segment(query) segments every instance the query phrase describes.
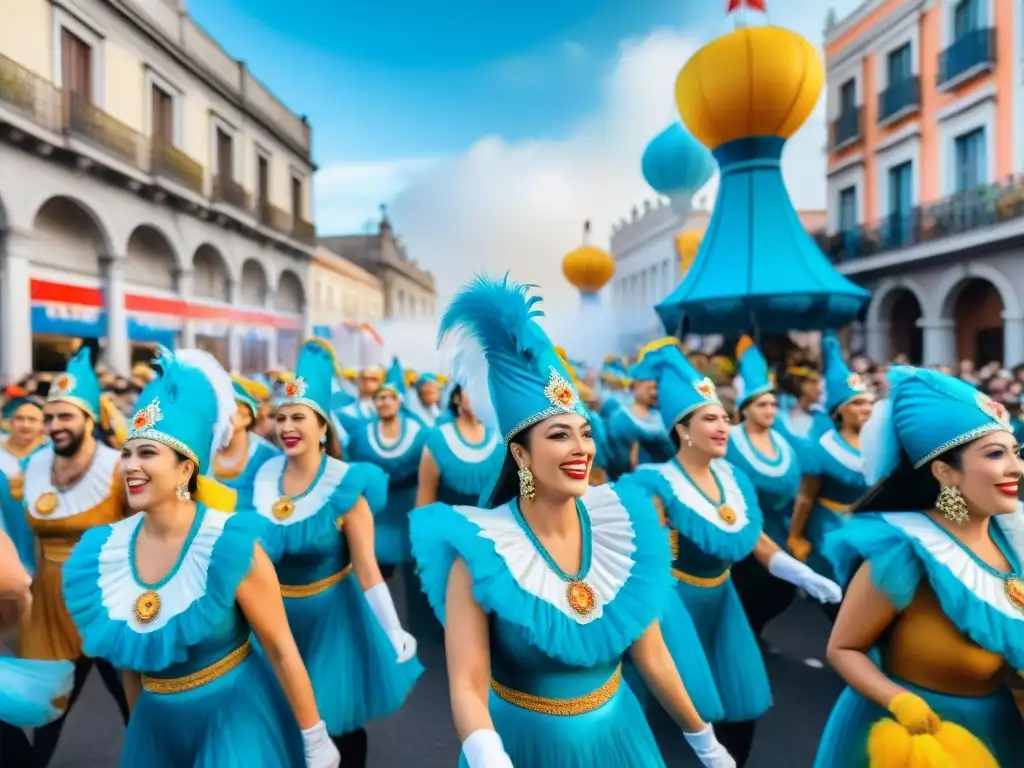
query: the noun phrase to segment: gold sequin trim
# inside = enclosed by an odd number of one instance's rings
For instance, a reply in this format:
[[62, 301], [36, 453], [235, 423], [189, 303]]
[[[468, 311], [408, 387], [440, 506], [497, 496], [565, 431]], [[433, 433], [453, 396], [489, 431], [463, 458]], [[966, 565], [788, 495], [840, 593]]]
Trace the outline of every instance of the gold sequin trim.
[[842, 504], [833, 500], [819, 497], [816, 502], [826, 509], [834, 513], [842, 515], [846, 515], [850, 514], [854, 506], [850, 504]]
[[303, 585], [280, 585], [282, 598], [302, 598], [311, 597], [323, 593], [328, 589], [339, 583], [352, 572], [352, 565], [350, 564], [341, 571], [311, 584]]
[[41, 552], [44, 559], [57, 564], [63, 564], [68, 560], [73, 550], [77, 544], [78, 540], [73, 540], [57, 538], [41, 537], [39, 540]]
[[155, 678], [144, 675], [141, 676], [142, 687], [149, 692], [157, 694], [171, 694], [187, 692], [203, 686], [225, 675], [235, 669], [245, 660], [252, 650], [251, 641], [247, 639], [244, 644], [216, 662], [191, 674], [177, 678]]
[[560, 716], [569, 716], [585, 714], [594, 711], [608, 702], [617, 692], [620, 686], [622, 673], [620, 664], [608, 681], [595, 691], [580, 697], [568, 699], [552, 699], [513, 690], [492, 679], [491, 688], [499, 698], [517, 707], [541, 714]]
[[688, 585], [701, 588], [712, 588], [717, 587], [724, 583], [730, 576], [730, 570], [726, 569], [722, 574], [714, 577], [701, 577], [685, 573], [677, 569], [672, 568], [672, 575], [679, 581]]

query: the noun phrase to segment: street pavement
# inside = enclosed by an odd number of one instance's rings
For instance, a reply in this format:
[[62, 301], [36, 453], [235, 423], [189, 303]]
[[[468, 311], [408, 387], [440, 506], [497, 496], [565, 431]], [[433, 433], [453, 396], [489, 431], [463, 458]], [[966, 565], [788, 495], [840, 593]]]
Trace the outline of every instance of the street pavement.
[[[747, 768], [811, 768], [819, 737], [830, 710], [843, 684], [827, 666], [818, 670], [801, 662], [808, 657], [822, 659], [828, 632], [828, 623], [816, 607], [799, 600], [770, 626], [766, 634], [775, 651], [766, 656], [776, 705], [758, 724], [753, 752]], [[370, 754], [369, 768], [412, 766], [416, 768], [455, 768], [459, 747], [450, 717], [443, 649], [436, 639], [420, 642], [420, 658], [426, 670], [405, 707], [392, 718], [369, 727]], [[116, 709], [94, 671], [69, 718], [51, 768], [116, 768], [123, 732]], [[659, 710], [652, 719], [669, 768], [692, 768], [699, 766], [678, 731]], [[400, 580], [392, 579], [397, 601], [401, 606]]]

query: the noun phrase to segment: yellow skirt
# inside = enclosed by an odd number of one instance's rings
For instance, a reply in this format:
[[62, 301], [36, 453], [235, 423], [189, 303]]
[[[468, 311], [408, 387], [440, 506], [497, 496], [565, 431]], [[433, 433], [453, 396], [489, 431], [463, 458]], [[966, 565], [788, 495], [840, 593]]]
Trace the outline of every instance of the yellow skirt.
[[65, 660], [76, 661], [83, 656], [82, 642], [77, 629], [66, 608], [62, 592], [62, 568], [76, 542], [40, 539], [42, 555], [37, 564], [35, 579], [32, 586], [33, 601], [30, 613], [22, 624], [20, 633], [19, 654], [22, 658], [42, 660]]

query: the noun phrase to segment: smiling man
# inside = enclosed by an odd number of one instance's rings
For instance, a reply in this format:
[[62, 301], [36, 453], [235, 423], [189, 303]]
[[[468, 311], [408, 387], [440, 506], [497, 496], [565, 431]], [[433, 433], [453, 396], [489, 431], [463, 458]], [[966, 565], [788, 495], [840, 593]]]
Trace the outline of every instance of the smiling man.
[[67, 612], [62, 593], [62, 570], [73, 548], [87, 529], [121, 520], [126, 505], [119, 471], [120, 454], [97, 439], [101, 392], [88, 349], [83, 347], [69, 363], [66, 372], [53, 380], [43, 411], [43, 423], [52, 444], [31, 455], [24, 471], [24, 501], [29, 527], [38, 539], [40, 555], [32, 588], [33, 604], [20, 639], [21, 657], [44, 660], [69, 660], [75, 663], [74, 685], [64, 717], [36, 731], [33, 746], [37, 766], [45, 767], [54, 754], [67, 712], [79, 695], [92, 664], [96, 665], [105, 684], [117, 702], [126, 723], [129, 712], [118, 673], [107, 662], [85, 658], [79, 634]]

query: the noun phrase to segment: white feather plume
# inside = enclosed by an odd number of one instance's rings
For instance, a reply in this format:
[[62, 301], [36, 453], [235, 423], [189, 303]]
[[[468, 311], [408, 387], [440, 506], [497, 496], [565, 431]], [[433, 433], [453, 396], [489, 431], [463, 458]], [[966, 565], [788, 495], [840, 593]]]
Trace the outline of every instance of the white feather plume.
[[481, 346], [469, 332], [457, 331], [447, 336], [441, 348], [441, 353], [452, 382], [461, 386], [463, 391], [468, 397], [471, 409], [476, 417], [488, 428], [499, 429], [497, 414], [491, 397], [488, 380], [489, 366]]
[[890, 397], [876, 402], [870, 417], [863, 427], [861, 433], [861, 454], [863, 458], [863, 475], [869, 485], [874, 486], [894, 471], [898, 465], [901, 453], [901, 449], [894, 428], [892, 418], [892, 401]]
[[237, 409], [232, 381], [229, 374], [211, 354], [203, 350], [195, 349], [183, 349], [173, 353], [174, 360], [179, 364], [188, 366], [198, 370], [207, 380], [214, 391], [217, 401], [217, 420], [214, 426], [211, 456], [229, 444], [234, 430], [233, 422]]

